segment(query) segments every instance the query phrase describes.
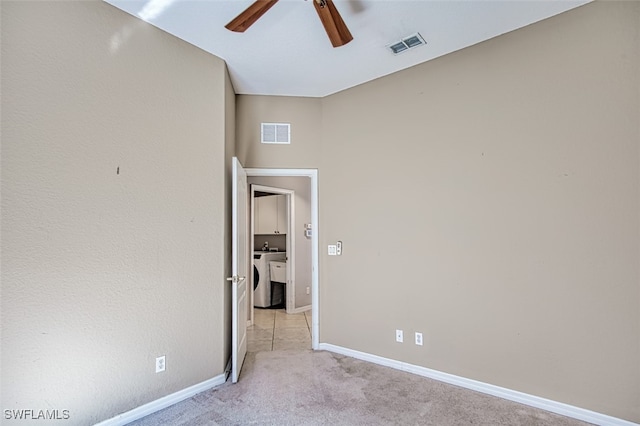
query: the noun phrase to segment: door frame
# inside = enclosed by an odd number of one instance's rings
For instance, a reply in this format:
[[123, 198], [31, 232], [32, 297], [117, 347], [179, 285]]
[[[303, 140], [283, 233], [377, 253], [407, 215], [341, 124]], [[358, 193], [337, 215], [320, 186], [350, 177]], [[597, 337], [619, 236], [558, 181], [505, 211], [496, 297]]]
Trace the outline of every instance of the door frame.
[[312, 349], [319, 350], [319, 265], [319, 234], [318, 211], [318, 169], [281, 169], [259, 168], [244, 168], [248, 177], [310, 177], [311, 201], [311, 215], [312, 275], [311, 291], [312, 305], [312, 325], [311, 329], [312, 341]]
[[[255, 251], [255, 246], [254, 241], [255, 237], [255, 192], [259, 191], [271, 193], [277, 195], [285, 195], [286, 199], [287, 213], [286, 254], [287, 260], [287, 276], [290, 282], [286, 283], [287, 287], [285, 305], [287, 313], [294, 313], [295, 305], [295, 227], [293, 223], [295, 216], [295, 191], [286, 189], [256, 184], [250, 184], [250, 212], [249, 216], [250, 224], [250, 258], [253, 259], [253, 254]], [[250, 313], [249, 325], [253, 324], [254, 316], [253, 312], [254, 308], [254, 289], [253, 274], [250, 274], [250, 303], [248, 306]]]

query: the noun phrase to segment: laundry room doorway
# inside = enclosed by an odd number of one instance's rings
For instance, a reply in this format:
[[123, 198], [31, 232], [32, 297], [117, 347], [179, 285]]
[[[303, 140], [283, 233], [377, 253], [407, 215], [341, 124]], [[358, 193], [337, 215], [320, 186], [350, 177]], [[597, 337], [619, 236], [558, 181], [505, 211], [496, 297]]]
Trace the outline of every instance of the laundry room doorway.
[[[296, 261], [295, 238], [295, 191], [282, 188], [273, 187], [250, 183], [250, 244], [252, 256], [254, 260], [253, 269], [254, 273], [250, 276], [251, 290], [249, 299], [250, 307], [272, 308], [276, 306], [281, 306], [285, 308], [287, 313], [294, 313], [298, 311], [295, 305], [296, 279], [295, 269]], [[249, 325], [253, 324], [253, 313], [249, 312]], [[283, 271], [278, 278], [274, 275], [275, 269]], [[274, 282], [281, 283], [282, 286], [274, 286]]]
[[[310, 315], [311, 341], [311, 347], [317, 350], [319, 346], [318, 269], [319, 248], [318, 241], [318, 207], [317, 170], [309, 169], [263, 169], [247, 168], [246, 172], [250, 190], [251, 217], [257, 212], [263, 211], [264, 217], [250, 219], [251, 230], [250, 247], [251, 271], [258, 267], [265, 271], [266, 265], [260, 258], [279, 258], [274, 262], [266, 262], [278, 267], [283, 266], [287, 269], [286, 282], [281, 291], [286, 294], [285, 306], [287, 314]], [[251, 294], [247, 317], [248, 325], [253, 325], [255, 317], [254, 310], [264, 311], [263, 306], [272, 302], [265, 299], [265, 287], [262, 294], [251, 279]], [[286, 206], [287, 212], [286, 229], [283, 233], [282, 216], [278, 214]], [[278, 287], [274, 285], [275, 302], [279, 301]], [[283, 263], [281, 251], [287, 254]], [[278, 275], [280, 270], [273, 270]]]

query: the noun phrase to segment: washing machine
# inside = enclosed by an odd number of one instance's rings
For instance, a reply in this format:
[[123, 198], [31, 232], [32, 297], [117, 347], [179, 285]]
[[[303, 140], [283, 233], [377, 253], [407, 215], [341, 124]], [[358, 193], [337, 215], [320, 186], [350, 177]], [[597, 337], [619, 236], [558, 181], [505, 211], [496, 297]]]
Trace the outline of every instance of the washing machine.
[[255, 252], [253, 261], [254, 287], [254, 306], [256, 307], [267, 308], [271, 306], [271, 291], [270, 268], [270, 261], [286, 261], [286, 252]]

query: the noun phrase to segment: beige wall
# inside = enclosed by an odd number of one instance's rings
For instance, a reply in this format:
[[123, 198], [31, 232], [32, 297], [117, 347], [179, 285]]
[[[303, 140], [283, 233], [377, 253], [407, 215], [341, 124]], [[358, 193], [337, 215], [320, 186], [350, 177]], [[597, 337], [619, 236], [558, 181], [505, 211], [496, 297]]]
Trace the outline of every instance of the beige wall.
[[[314, 99], [238, 96], [238, 153], [245, 153], [246, 167], [319, 167], [320, 223], [320, 341], [399, 360], [555, 400], [629, 420], [640, 422], [640, 309], [639, 244], [640, 42], [639, 38], [640, 2], [597, 2], [434, 61], [322, 99], [320, 109]], [[258, 145], [258, 123], [274, 119], [291, 122], [296, 133], [310, 136], [295, 139], [288, 151]], [[325, 246], [342, 239], [344, 256], [327, 257]], [[394, 342], [394, 329], [403, 329], [408, 337], [402, 345]], [[424, 347], [411, 343], [415, 331], [424, 333]]]
[[[317, 168], [322, 142], [321, 136], [322, 126], [322, 100], [318, 98], [288, 97], [258, 96], [237, 96], [238, 123], [236, 127], [237, 135], [237, 155], [244, 167], [257, 167], [276, 164], [281, 168]], [[291, 127], [291, 145], [260, 144], [260, 126], [261, 122], [282, 122], [293, 123]]]
[[[68, 409], [73, 424], [92, 424], [223, 373], [229, 351], [228, 296], [225, 285], [227, 232], [225, 226], [225, 161], [232, 153], [233, 129], [234, 100], [223, 61], [174, 38], [102, 2], [2, 2], [2, 381], [2, 409]], [[167, 371], [156, 375], [153, 360], [166, 354]]]

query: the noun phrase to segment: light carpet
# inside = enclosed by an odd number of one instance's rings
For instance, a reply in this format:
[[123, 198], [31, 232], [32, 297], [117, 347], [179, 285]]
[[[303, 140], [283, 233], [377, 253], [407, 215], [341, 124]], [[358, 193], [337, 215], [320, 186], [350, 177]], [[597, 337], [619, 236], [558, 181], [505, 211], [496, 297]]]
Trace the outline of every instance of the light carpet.
[[132, 423], [137, 426], [173, 425], [439, 425], [557, 425], [561, 426], [582, 425], [586, 423], [520, 404], [382, 366], [324, 351], [299, 350], [248, 353], [239, 382], [235, 385], [228, 382], [221, 386], [199, 394], [189, 399]]

